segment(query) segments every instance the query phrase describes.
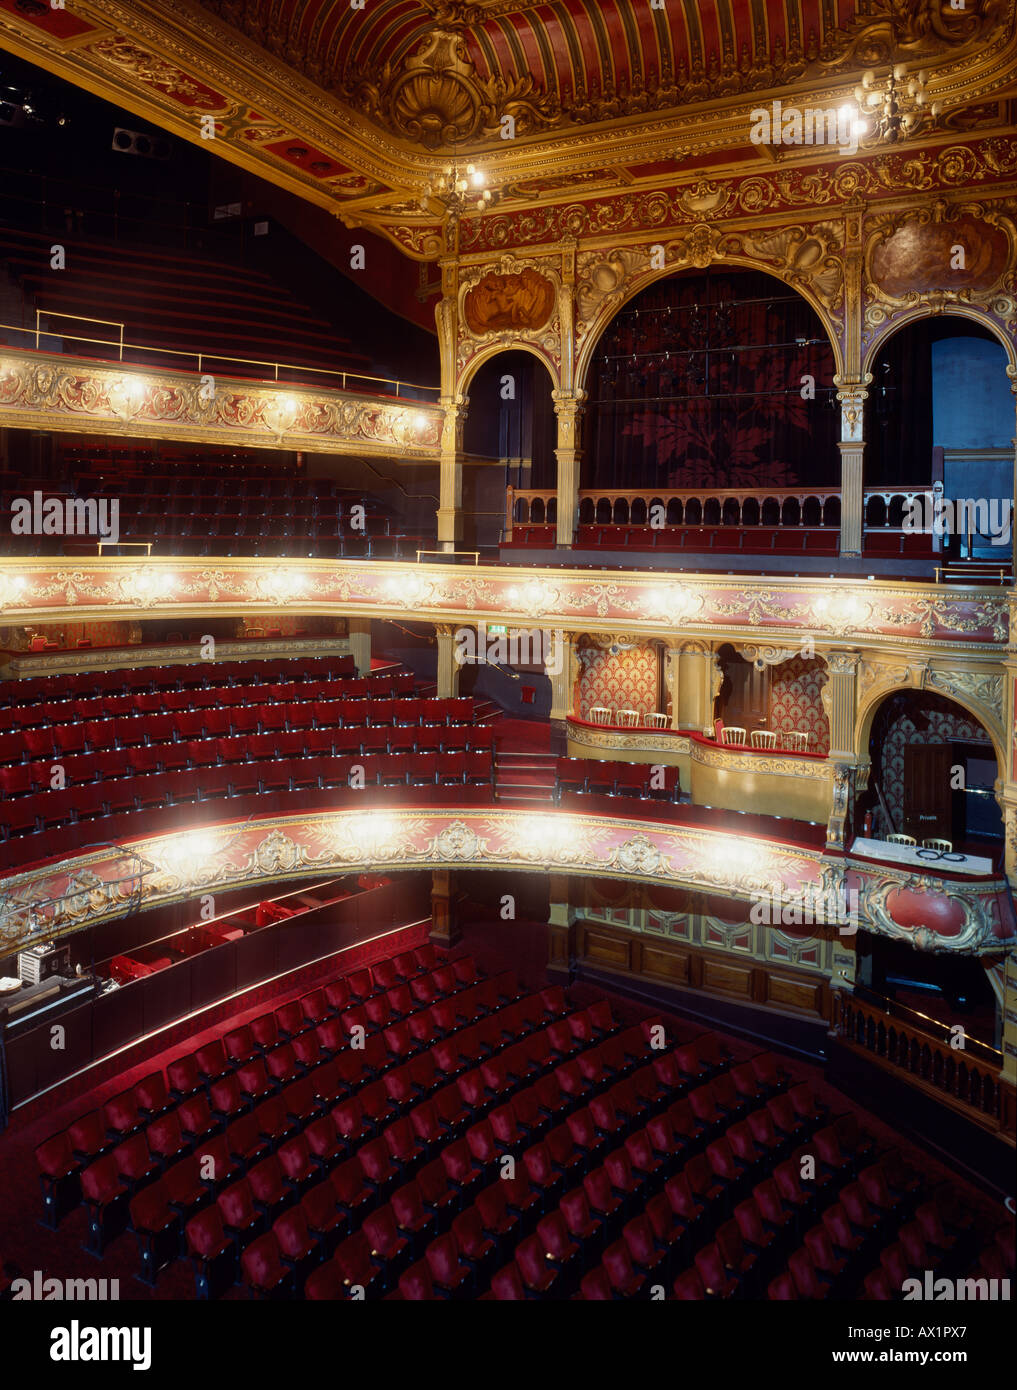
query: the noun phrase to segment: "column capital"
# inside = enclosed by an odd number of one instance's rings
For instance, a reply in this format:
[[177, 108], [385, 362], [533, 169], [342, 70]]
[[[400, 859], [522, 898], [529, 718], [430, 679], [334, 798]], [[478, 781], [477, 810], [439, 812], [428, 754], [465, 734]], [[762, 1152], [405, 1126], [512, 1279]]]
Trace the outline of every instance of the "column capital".
[[841, 650], [827, 650], [817, 649], [816, 653], [826, 664], [831, 675], [855, 675], [861, 660], [861, 652], [853, 649]]

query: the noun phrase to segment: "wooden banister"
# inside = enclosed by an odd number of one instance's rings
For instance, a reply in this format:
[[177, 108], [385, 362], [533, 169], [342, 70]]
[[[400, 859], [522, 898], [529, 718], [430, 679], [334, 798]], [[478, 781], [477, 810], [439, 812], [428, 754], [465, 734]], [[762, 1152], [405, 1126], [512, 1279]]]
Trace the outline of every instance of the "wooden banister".
[[842, 1043], [893, 1072], [906, 1074], [911, 1084], [991, 1130], [1014, 1136], [1013, 1117], [1002, 1104], [1001, 1057], [984, 1044], [976, 1044], [986, 1057], [975, 1056], [971, 1050], [955, 1048], [913, 1022], [894, 1016], [878, 1005], [842, 990], [833, 992], [833, 1030]]

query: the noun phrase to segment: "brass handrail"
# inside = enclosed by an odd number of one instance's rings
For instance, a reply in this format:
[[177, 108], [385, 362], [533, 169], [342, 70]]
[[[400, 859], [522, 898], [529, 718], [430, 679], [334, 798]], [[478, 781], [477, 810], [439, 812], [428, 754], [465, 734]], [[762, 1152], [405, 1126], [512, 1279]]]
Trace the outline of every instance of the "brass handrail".
[[[173, 357], [190, 359], [196, 362], [198, 373], [208, 362], [221, 362], [272, 368], [274, 380], [279, 382], [279, 370], [341, 378], [341, 390], [348, 390], [347, 380], [369, 382], [395, 387], [392, 394], [398, 396], [404, 387], [417, 391], [440, 394], [440, 387], [360, 373], [258, 359], [251, 359], [220, 354], [131, 343], [123, 338], [124, 325], [117, 321], [110, 321], [83, 315], [72, 315], [36, 308], [36, 326], [34, 332], [36, 351], [40, 350], [40, 338], [51, 337], [55, 339], [117, 348], [119, 361], [123, 361], [124, 350], [162, 354]], [[119, 339], [96, 338], [70, 333], [58, 333], [40, 329], [40, 315], [120, 327]], [[32, 329], [19, 325], [0, 323], [0, 331], [34, 334]]]

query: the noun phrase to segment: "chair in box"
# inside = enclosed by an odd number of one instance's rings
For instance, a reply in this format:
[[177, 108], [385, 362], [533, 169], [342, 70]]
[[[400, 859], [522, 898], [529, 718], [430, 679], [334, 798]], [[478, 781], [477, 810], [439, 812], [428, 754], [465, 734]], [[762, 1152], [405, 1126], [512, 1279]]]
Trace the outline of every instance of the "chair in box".
[[756, 729], [751, 732], [750, 737], [751, 748], [768, 750], [777, 748], [777, 736], [776, 731]]
[[780, 736], [784, 748], [790, 751], [803, 753], [807, 752], [813, 735], [806, 731], [783, 731]]
[[747, 741], [747, 732], [744, 727], [736, 726], [724, 726], [721, 731], [721, 742], [726, 745], [744, 745]]

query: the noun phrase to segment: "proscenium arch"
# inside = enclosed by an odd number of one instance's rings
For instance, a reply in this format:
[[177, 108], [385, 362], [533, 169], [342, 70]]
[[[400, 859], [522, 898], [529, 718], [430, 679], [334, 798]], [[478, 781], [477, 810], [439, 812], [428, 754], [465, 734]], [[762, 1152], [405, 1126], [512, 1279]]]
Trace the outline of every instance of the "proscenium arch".
[[608, 326], [624, 307], [635, 297], [657, 281], [710, 270], [717, 266], [730, 266], [762, 273], [788, 287], [805, 300], [818, 316], [834, 356], [835, 377], [843, 376], [845, 368], [842, 345], [834, 325], [821, 301], [809, 291], [777, 274], [772, 267], [746, 257], [728, 256], [717, 256], [706, 266], [681, 266], [669, 265], [659, 269], [647, 269], [635, 277], [620, 299], [611, 301], [592, 322], [577, 355], [574, 374], [576, 391], [587, 389], [587, 377], [596, 347]]
[[560, 389], [560, 378], [558, 370], [550, 357], [531, 342], [523, 341], [500, 341], [485, 348], [469, 361], [457, 382], [454, 394], [467, 396], [470, 383], [480, 368], [488, 362], [500, 355], [516, 351], [526, 351], [545, 367], [550, 378], [553, 392]]
[[871, 374], [878, 355], [890, 340], [904, 327], [927, 318], [964, 318], [975, 323], [992, 334], [993, 338], [1001, 344], [1007, 355], [1009, 365], [1007, 371], [1013, 389], [1017, 390], [1017, 345], [1006, 334], [998, 322], [979, 307], [959, 304], [951, 304], [945, 307], [921, 305], [907, 311], [883, 326], [870, 343], [864, 354], [862, 369], [863, 379], [866, 374]]
[[961, 708], [979, 723], [989, 738], [996, 758], [999, 777], [1005, 777], [1007, 765], [1005, 732], [997, 719], [983, 705], [937, 686], [922, 685], [912, 679], [897, 684], [877, 686], [859, 710], [856, 724], [854, 745], [855, 755], [860, 765], [869, 763], [869, 742], [873, 721], [878, 710], [888, 698], [905, 691], [911, 691], [940, 698]]

